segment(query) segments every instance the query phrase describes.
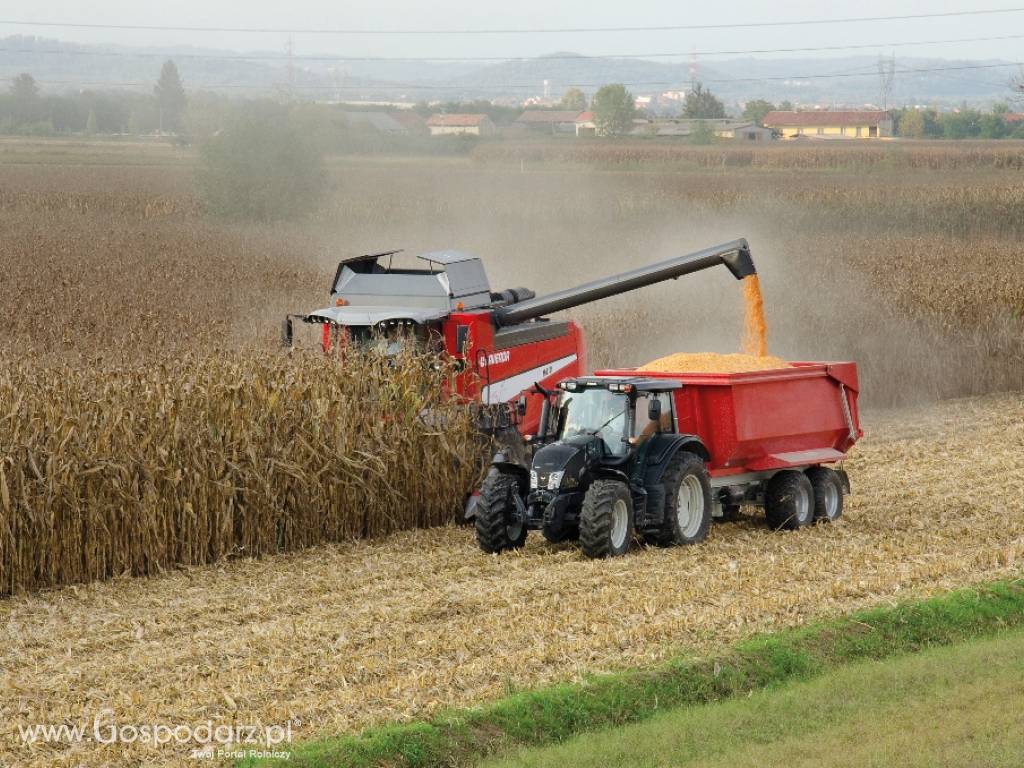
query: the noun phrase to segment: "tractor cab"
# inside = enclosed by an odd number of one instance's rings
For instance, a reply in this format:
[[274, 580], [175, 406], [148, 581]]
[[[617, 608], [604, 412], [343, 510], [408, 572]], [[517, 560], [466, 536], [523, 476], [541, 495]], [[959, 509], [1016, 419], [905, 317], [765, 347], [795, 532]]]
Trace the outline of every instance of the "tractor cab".
[[[550, 542], [579, 537], [586, 553], [592, 556], [620, 554], [627, 550], [635, 529], [653, 542], [682, 543], [704, 537], [710, 517], [710, 484], [704, 464], [705, 448], [695, 436], [677, 434], [672, 395], [682, 384], [668, 379], [591, 376], [560, 381], [553, 403], [544, 411], [529, 468], [497, 457], [481, 492], [476, 521], [479, 544], [488, 552], [520, 547], [529, 529], [539, 529]], [[683, 464], [698, 480], [686, 486], [686, 516], [684, 528], [666, 522], [666, 513], [676, 517]]]

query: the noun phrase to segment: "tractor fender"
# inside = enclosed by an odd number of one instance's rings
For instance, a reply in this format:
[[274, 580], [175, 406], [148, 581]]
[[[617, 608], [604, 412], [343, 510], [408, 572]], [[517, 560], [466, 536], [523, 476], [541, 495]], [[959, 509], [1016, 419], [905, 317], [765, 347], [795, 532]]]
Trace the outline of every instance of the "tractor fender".
[[696, 454], [706, 461], [710, 458], [708, 451], [698, 436], [685, 434], [683, 435], [659, 435], [654, 438], [657, 442], [650, 446], [648, 454], [644, 476], [644, 485], [650, 487], [660, 483], [662, 475], [675, 455], [681, 451], [686, 451]]
[[606, 467], [598, 466], [593, 469], [592, 474], [593, 478], [617, 480], [629, 485], [630, 481], [629, 475], [618, 469], [611, 467]]
[[529, 484], [529, 468], [520, 462], [515, 460], [515, 457], [507, 455], [499, 451], [492, 459], [489, 473], [495, 471], [514, 475]]

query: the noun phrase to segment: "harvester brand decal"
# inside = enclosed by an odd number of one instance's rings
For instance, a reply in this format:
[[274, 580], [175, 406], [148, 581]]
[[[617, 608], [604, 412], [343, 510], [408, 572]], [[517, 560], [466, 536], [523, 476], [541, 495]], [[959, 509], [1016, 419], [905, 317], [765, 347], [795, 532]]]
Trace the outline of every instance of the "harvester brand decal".
[[508, 350], [495, 352], [488, 355], [487, 360], [488, 365], [492, 365], [506, 363], [510, 361], [511, 352]]
[[536, 382], [542, 381], [575, 362], [577, 358], [577, 354], [572, 354], [510, 377], [494, 382], [490, 385], [483, 387], [481, 394], [484, 403], [497, 403], [510, 400], [516, 396]]

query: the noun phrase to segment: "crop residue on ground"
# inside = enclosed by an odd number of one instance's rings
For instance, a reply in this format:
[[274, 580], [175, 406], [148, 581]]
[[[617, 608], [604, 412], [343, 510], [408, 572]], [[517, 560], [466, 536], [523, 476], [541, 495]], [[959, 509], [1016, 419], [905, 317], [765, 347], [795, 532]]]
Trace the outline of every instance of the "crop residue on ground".
[[[1024, 492], [1024, 401], [1019, 394], [958, 401], [868, 420], [866, 437], [847, 466], [854, 486], [843, 521], [794, 533], [771, 533], [759, 517], [715, 526], [707, 542], [698, 547], [641, 550], [613, 561], [587, 561], [574, 546], [552, 547], [535, 535], [520, 554], [489, 556], [478, 552], [469, 528], [447, 528], [407, 532], [379, 542], [319, 547], [307, 552], [184, 570], [153, 579], [125, 579], [0, 601], [0, 634], [6, 669], [0, 715], [9, 730], [33, 721], [64, 722], [107, 706], [131, 722], [228, 720], [277, 723], [295, 717], [300, 737], [325, 729], [335, 732], [496, 697], [509, 687], [575, 678], [582, 672], [655, 661], [680, 648], [701, 650], [756, 630], [800, 624], [813, 617], [1020, 573], [1024, 557], [1024, 521], [1018, 507]], [[73, 752], [44, 747], [28, 750], [9, 738], [0, 745], [0, 761], [39, 768], [104, 765], [126, 756], [94, 743]], [[183, 753], [138, 749], [139, 759], [160, 766], [189, 764]]]

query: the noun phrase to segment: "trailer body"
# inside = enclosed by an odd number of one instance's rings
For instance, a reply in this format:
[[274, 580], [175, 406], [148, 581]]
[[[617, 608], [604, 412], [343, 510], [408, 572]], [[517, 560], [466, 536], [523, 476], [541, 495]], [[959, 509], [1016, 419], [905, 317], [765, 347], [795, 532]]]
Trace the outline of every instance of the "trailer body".
[[673, 392], [675, 432], [698, 436], [708, 452], [708, 470], [713, 479], [839, 462], [862, 434], [857, 400], [859, 387], [856, 364], [852, 362], [790, 362], [791, 367], [739, 373], [650, 372], [641, 368], [598, 370], [595, 375], [605, 377], [639, 376], [678, 382], [683, 386]]

